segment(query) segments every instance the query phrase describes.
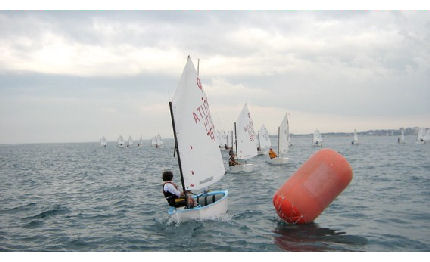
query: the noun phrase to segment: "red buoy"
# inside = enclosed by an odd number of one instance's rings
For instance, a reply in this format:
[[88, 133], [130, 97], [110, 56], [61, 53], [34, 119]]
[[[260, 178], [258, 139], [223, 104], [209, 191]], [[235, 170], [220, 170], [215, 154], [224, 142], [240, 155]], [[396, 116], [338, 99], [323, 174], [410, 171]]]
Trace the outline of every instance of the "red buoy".
[[317, 152], [306, 162], [278, 189], [273, 198], [273, 203], [280, 218], [289, 223], [299, 224], [303, 224], [311, 222], [345, 189], [352, 179], [353, 175], [352, 168], [343, 156], [331, 149], [322, 149]]

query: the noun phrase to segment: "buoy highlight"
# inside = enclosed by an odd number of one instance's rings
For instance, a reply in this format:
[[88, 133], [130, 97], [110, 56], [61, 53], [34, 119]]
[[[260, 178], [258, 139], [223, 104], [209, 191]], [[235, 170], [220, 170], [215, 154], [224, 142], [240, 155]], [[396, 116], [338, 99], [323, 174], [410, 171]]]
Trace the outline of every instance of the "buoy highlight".
[[321, 149], [313, 155], [278, 189], [273, 198], [273, 203], [279, 217], [288, 223], [301, 224], [310, 223], [345, 189], [352, 179], [353, 175], [352, 168], [344, 157], [335, 151], [330, 149]]

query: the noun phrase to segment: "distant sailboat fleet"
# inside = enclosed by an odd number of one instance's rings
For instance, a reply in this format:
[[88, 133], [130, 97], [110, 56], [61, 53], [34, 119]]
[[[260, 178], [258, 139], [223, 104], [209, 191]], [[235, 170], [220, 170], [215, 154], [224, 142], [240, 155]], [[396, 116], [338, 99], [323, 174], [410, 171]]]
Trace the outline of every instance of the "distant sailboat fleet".
[[[233, 149], [234, 154], [238, 156], [237, 148], [240, 148], [238, 160], [245, 160], [254, 157], [254, 146], [248, 146], [251, 144], [255, 144], [257, 155], [267, 155], [269, 150], [272, 146], [268, 130], [263, 123], [257, 133], [254, 132], [253, 126], [248, 129], [242, 126], [242, 128], [248, 130], [248, 135], [244, 136], [246, 132], [243, 133], [234, 131], [234, 126], [232, 131], [228, 131], [216, 130], [216, 139], [220, 149], [223, 150], [228, 150]], [[277, 137], [278, 155], [284, 154], [285, 156], [288, 151], [288, 147], [292, 146], [287, 115], [285, 115], [283, 121], [279, 127]], [[420, 128], [415, 129], [417, 130], [417, 135], [415, 141], [416, 144], [423, 144], [430, 143], [430, 128]], [[121, 134], [117, 140], [117, 147], [124, 148], [132, 147], [135, 143], [130, 135], [125, 142]], [[312, 135], [312, 145], [318, 147], [323, 147], [323, 139], [321, 134], [317, 128]], [[156, 148], [160, 148], [164, 143], [160, 134], [158, 134], [152, 138], [150, 145]], [[397, 144], [406, 144], [404, 128], [399, 128], [400, 135], [397, 139]], [[352, 135], [351, 145], [359, 145], [359, 140], [357, 131], [355, 128]], [[100, 139], [100, 147], [107, 147], [107, 140], [103, 135]], [[141, 148], [144, 145], [142, 137], [141, 135], [136, 146]], [[249, 113], [249, 110], [246, 103], [242, 109]], [[240, 119], [238, 118], [237, 122], [233, 123], [237, 125]], [[248, 119], [252, 122], [250, 115]], [[267, 161], [271, 163], [276, 161]], [[247, 140], [247, 144], [243, 142]], [[239, 136], [239, 143], [237, 139]]]
[[[254, 172], [255, 166], [251, 160], [257, 156], [267, 156], [266, 163], [273, 165], [284, 165], [290, 162], [289, 149], [292, 145], [289, 122], [287, 112], [277, 128], [276, 153], [273, 148], [267, 128], [263, 123], [257, 133], [254, 129], [254, 123], [247, 103], [246, 102], [232, 126], [232, 130], [217, 129], [212, 119], [207, 96], [204, 90], [199, 77], [199, 62], [196, 70], [190, 57], [188, 56], [179, 84], [169, 104], [174, 140], [174, 155], [177, 159], [182, 191], [177, 195], [166, 191], [169, 184], [180, 190], [172, 181], [173, 172], [169, 170], [163, 170], [163, 193], [169, 205], [168, 214], [179, 221], [217, 218], [224, 215], [228, 208], [228, 189], [209, 190], [209, 187], [223, 178], [227, 172], [233, 174], [240, 173], [244, 174]], [[424, 144], [430, 142], [430, 129], [418, 128], [416, 144]], [[315, 129], [312, 135], [312, 147], [323, 147], [323, 138], [319, 130]], [[117, 148], [131, 148], [135, 143], [130, 135], [126, 143], [121, 134], [117, 140]], [[150, 141], [150, 145], [155, 148], [163, 147], [163, 140], [158, 133]], [[359, 145], [359, 140], [357, 130], [354, 128], [351, 145]], [[401, 144], [406, 144], [404, 130], [402, 127], [397, 142]], [[222, 157], [222, 150], [228, 150], [229, 159], [227, 169]], [[106, 137], [102, 136], [99, 143], [103, 147], [107, 147]], [[144, 146], [141, 135], [136, 147]]]

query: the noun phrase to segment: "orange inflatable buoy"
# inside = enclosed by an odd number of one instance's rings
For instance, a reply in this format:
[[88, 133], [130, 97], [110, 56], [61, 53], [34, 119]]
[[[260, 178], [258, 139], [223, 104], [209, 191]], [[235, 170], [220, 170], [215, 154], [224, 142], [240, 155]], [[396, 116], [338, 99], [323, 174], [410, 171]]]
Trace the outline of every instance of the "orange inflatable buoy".
[[322, 149], [317, 152], [306, 162], [278, 189], [273, 198], [273, 203], [280, 218], [289, 223], [299, 224], [303, 224], [311, 222], [345, 189], [352, 179], [353, 175], [352, 169], [347, 161], [343, 156], [331, 149]]

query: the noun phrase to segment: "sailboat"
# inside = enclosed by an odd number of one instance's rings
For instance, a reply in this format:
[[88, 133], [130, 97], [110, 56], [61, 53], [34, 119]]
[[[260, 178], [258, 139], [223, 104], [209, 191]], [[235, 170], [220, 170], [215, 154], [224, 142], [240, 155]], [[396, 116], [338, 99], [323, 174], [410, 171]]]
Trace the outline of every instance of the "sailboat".
[[288, 154], [289, 142], [289, 127], [287, 115], [286, 113], [280, 125], [278, 128], [278, 155], [276, 158], [270, 159], [270, 157], [267, 161], [269, 164], [280, 165], [288, 163], [288, 159], [286, 156], [287, 152]]
[[405, 144], [404, 129], [402, 128], [400, 129], [401, 133], [400, 137], [398, 139], [398, 143], [401, 144]]
[[124, 141], [122, 135], [120, 135], [117, 142], [117, 146], [122, 148], [123, 146], [124, 148]]
[[227, 196], [228, 198], [228, 190], [221, 190], [205, 192], [206, 189], [225, 176], [225, 169], [222, 158], [221, 152], [218, 146], [215, 135], [215, 128], [211, 116], [207, 97], [190, 57], [188, 58], [178, 86], [169, 105], [172, 121], [172, 125], [175, 141], [175, 150], [177, 154], [182, 186], [187, 198], [190, 189], [192, 191], [203, 190], [204, 192], [192, 196], [197, 204], [194, 208], [178, 207], [180, 208], [170, 207], [168, 211], [170, 215], [175, 217], [177, 221], [200, 219], [209, 219], [216, 218], [225, 214], [228, 207]]
[[419, 128], [418, 130], [416, 142], [418, 144], [424, 144], [430, 141], [430, 129], [426, 128]]
[[258, 132], [258, 144], [257, 151], [258, 155], [265, 155], [268, 151], [268, 150], [271, 146], [271, 142], [269, 136], [268, 131], [263, 124]]
[[313, 146], [318, 146], [322, 147], [322, 137], [318, 129], [317, 128], [314, 132], [313, 137]]
[[355, 128], [354, 130], [353, 141], [350, 143], [353, 145], [358, 145], [358, 138], [357, 133]]
[[126, 147], [131, 147], [133, 145], [133, 141], [130, 135], [128, 138], [128, 139]]
[[[253, 127], [253, 122], [248, 108], [246, 102], [236, 122], [234, 122], [235, 154], [238, 160], [246, 160], [251, 158], [257, 155], [257, 149], [256, 136]], [[238, 161], [240, 165], [230, 166], [230, 173], [247, 172], [252, 172], [254, 169], [254, 165], [246, 162]]]
[[157, 135], [152, 138], [152, 143], [151, 141], [152, 146], [156, 147], [157, 148], [161, 147], [162, 144], [163, 146], [163, 142], [161, 137], [159, 134]]
[[224, 132], [220, 130], [216, 130], [216, 138], [220, 149], [224, 149], [224, 145], [223, 140], [224, 142], [223, 135], [224, 137]]
[[233, 147], [233, 131], [228, 131], [225, 137], [226, 141], [225, 142], [225, 149], [228, 150], [232, 149]]
[[143, 146], [143, 143], [142, 136], [141, 136], [139, 141], [137, 145], [139, 147]]
[[104, 147], [107, 147], [107, 143], [105, 137], [103, 136], [100, 140], [100, 145]]

